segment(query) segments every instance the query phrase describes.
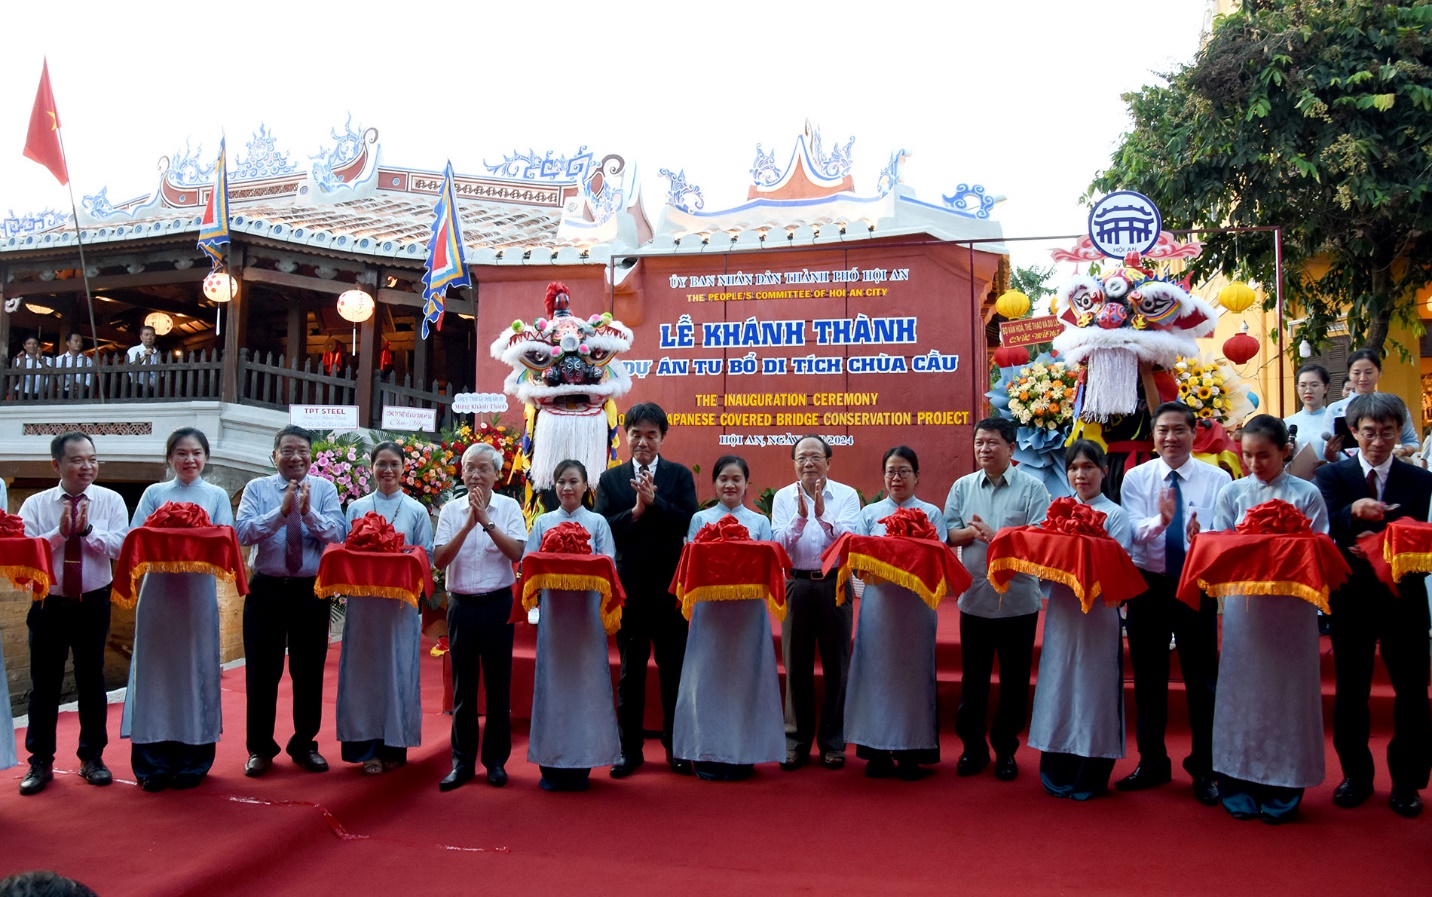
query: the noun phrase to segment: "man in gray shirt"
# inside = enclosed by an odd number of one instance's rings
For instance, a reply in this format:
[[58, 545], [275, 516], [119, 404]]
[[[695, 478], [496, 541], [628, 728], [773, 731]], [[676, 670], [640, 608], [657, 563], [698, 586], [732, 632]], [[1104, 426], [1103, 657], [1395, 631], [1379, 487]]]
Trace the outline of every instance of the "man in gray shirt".
[[[1027, 574], [1015, 574], [1003, 596], [996, 592], [987, 577], [986, 548], [1000, 529], [1039, 523], [1045, 518], [1051, 497], [1040, 481], [1017, 470], [1010, 462], [1017, 431], [1011, 422], [997, 417], [977, 422], [974, 433], [975, 456], [980, 469], [955, 481], [944, 506], [949, 544], [961, 550], [961, 560], [974, 579], [972, 586], [959, 598], [962, 669], [962, 690], [955, 728], [965, 746], [956, 768], [958, 776], [975, 776], [990, 763], [987, 731], [996, 757], [995, 777], [1008, 782], [1019, 774], [1014, 756], [1027, 718], [1032, 654], [1042, 596], [1039, 580]], [[998, 655], [1001, 680], [999, 705], [991, 728], [986, 722], [994, 656]]]

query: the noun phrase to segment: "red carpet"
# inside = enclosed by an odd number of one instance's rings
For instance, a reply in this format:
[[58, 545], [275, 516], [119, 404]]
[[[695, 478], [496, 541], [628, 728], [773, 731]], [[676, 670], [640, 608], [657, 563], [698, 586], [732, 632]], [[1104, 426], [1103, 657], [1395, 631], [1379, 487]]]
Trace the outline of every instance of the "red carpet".
[[[111, 706], [109, 763], [120, 781], [106, 789], [90, 787], [75, 776], [76, 715], [60, 717], [61, 773], [44, 794], [22, 799], [15, 790], [24, 767], [0, 773], [0, 875], [33, 868], [53, 868], [86, 882], [105, 897], [211, 894], [239, 895], [696, 894], [1223, 894], [1398, 893], [1432, 877], [1432, 814], [1408, 822], [1386, 808], [1385, 739], [1374, 739], [1381, 777], [1377, 796], [1358, 811], [1339, 811], [1329, 800], [1340, 775], [1329, 743], [1327, 783], [1309, 792], [1301, 821], [1277, 829], [1195, 804], [1184, 777], [1161, 789], [1078, 804], [1046, 797], [1037, 783], [1037, 752], [1020, 751], [1021, 777], [1005, 785], [988, 774], [962, 780], [952, 773], [959, 742], [946, 732], [939, 772], [920, 783], [866, 780], [857, 760], [838, 773], [815, 767], [788, 774], [765, 765], [746, 783], [716, 784], [674, 776], [652, 761], [629, 780], [615, 782], [599, 769], [587, 794], [552, 795], [537, 789], [538, 771], [525, 761], [525, 734], [518, 734], [505, 790], [478, 783], [441, 795], [435, 784], [449, 767], [448, 718], [434, 711], [441, 703], [440, 662], [424, 661], [424, 742], [404, 769], [371, 780], [339, 761], [332, 733], [338, 650], [329, 654], [323, 750], [335, 769], [314, 776], [283, 759], [261, 780], [243, 778], [243, 670], [224, 674], [226, 731], [212, 775], [198, 790], [147, 795], [132, 784], [127, 743], [118, 739], [120, 706]], [[1186, 754], [1186, 735], [1175, 732], [1169, 742], [1174, 757]], [[654, 741], [646, 750], [649, 760], [662, 756]], [[1134, 759], [1124, 760], [1115, 775], [1131, 771]]]

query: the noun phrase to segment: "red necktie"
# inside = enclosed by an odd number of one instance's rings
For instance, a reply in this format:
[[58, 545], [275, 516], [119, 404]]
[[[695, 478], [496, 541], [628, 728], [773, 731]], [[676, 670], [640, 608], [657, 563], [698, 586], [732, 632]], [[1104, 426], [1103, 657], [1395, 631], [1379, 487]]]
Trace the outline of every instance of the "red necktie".
[[77, 526], [78, 511], [86, 496], [82, 493], [78, 496], [64, 495], [67, 506], [65, 513], [69, 516], [70, 526], [70, 534], [66, 541], [63, 565], [63, 593], [65, 597], [78, 598], [83, 595], [83, 562], [81, 538]]
[[1367, 483], [1370, 497], [1376, 500], [1380, 500], [1379, 489], [1379, 484], [1377, 474], [1375, 469], [1370, 469], [1367, 476]]
[[291, 509], [287, 519], [286, 528], [285, 565], [290, 574], [297, 574], [303, 564], [303, 548], [301, 530], [301, 519], [299, 511], [299, 498], [296, 490], [291, 502]]

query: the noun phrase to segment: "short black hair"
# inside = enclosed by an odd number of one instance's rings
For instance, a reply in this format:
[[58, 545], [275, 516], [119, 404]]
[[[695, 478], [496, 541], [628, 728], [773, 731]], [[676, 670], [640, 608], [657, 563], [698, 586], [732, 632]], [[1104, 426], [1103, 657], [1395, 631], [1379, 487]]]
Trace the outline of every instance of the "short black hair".
[[278, 431], [274, 439], [274, 450], [278, 449], [283, 438], [290, 435], [298, 437], [305, 441], [311, 449], [314, 438], [314, 434], [307, 429], [296, 425], [289, 425]]
[[982, 431], [996, 433], [1008, 444], [1013, 445], [1017, 439], [1017, 430], [1013, 422], [1001, 417], [991, 417], [978, 421], [974, 426], [975, 433]]
[[663, 438], [668, 430], [668, 419], [663, 409], [655, 403], [645, 402], [635, 404], [629, 408], [625, 415], [623, 423], [624, 429], [628, 431], [640, 423], [650, 423], [656, 426]]
[[577, 470], [581, 475], [584, 483], [590, 482], [586, 467], [582, 462], [574, 459], [565, 459], [556, 465], [553, 476], [554, 482], [561, 478], [562, 474], [568, 470], [573, 469]]
[[96, 892], [84, 884], [55, 872], [46, 870], [37, 870], [14, 874], [0, 881], [0, 894], [4, 897], [97, 897]]
[[50, 445], [52, 459], [59, 462], [64, 456], [66, 446], [71, 442], [82, 440], [89, 442], [93, 448], [94, 444], [91, 436], [79, 431], [68, 431], [53, 438]]
[[749, 480], [750, 476], [748, 464], [742, 457], [731, 454], [727, 454], [718, 458], [712, 469], [712, 482], [715, 483], [724, 469], [732, 464], [739, 466], [745, 478]]
[[1348, 356], [1347, 361], [1347, 366], [1349, 370], [1354, 363], [1361, 360], [1365, 360], [1371, 362], [1380, 372], [1382, 369], [1382, 360], [1379, 352], [1369, 348], [1364, 348], [1355, 351]]
[[1242, 428], [1242, 438], [1246, 439], [1250, 435], [1258, 436], [1268, 439], [1276, 445], [1282, 447], [1287, 446], [1290, 439], [1287, 426], [1283, 420], [1268, 414], [1258, 414], [1246, 422]]
[[391, 440], [385, 440], [376, 444], [371, 451], [369, 455], [370, 464], [376, 464], [378, 454], [382, 451], [389, 451], [395, 453], [402, 462], [406, 463], [403, 450], [397, 443]]
[[1295, 377], [1295, 381], [1300, 378], [1305, 373], [1315, 373], [1326, 387], [1331, 384], [1331, 378], [1330, 374], [1326, 368], [1319, 364], [1310, 362], [1302, 365], [1298, 368]]
[[1105, 451], [1097, 442], [1087, 439], [1075, 439], [1065, 449], [1064, 453], [1065, 471], [1069, 470], [1077, 459], [1081, 457], [1086, 458], [1103, 471], [1107, 471], [1107, 460]]
[[83, 341], [83, 335], [79, 331], [75, 330], [71, 330], [66, 334], [65, 338], [67, 342], [70, 338], [78, 337]]
[[139, 331], [141, 335], [146, 330], [148, 330], [156, 333], [157, 337], [157, 329], [153, 325], [147, 324], [143, 324]]
[[919, 473], [919, 464], [916, 452], [910, 447], [903, 445], [897, 445], [887, 450], [882, 457], [881, 468], [882, 474], [889, 459], [893, 457], [904, 458], [911, 466], [913, 472], [917, 477]]
[[1400, 397], [1387, 393], [1376, 392], [1368, 394], [1354, 396], [1346, 407], [1345, 416], [1349, 429], [1356, 429], [1363, 418], [1376, 422], [1394, 422], [1400, 427], [1404, 426], [1408, 418], [1407, 407]]
[[800, 444], [807, 439], [816, 439], [822, 446], [824, 451], [824, 455], [827, 460], [832, 457], [832, 449], [828, 442], [821, 436], [817, 434], [807, 434], [800, 437], [792, 444], [791, 455], [792, 459], [795, 459], [797, 450]]
[[1175, 401], [1161, 403], [1154, 411], [1150, 419], [1150, 425], [1155, 424], [1160, 417], [1170, 413], [1180, 415], [1191, 430], [1195, 427], [1197, 418], [1195, 413], [1186, 403]]
[[207, 459], [210, 454], [210, 447], [206, 435], [196, 427], [183, 427], [172, 432], [166, 441], [165, 456], [166, 460], [171, 457], [178, 442], [186, 438], [193, 438], [199, 443]]

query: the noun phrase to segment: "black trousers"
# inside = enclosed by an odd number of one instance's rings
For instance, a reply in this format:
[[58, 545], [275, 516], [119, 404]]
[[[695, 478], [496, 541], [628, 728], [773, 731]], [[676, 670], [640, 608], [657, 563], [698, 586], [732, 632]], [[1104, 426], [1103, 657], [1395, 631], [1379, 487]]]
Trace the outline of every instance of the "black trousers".
[[[987, 755], [986, 732], [997, 756], [1013, 756], [1019, 745], [1019, 736], [1027, 723], [1032, 654], [1039, 613], [999, 618], [988, 618], [960, 612], [961, 668], [961, 698], [956, 717], [956, 730], [964, 744], [964, 751], [974, 756]], [[996, 656], [999, 660], [1000, 696], [992, 726], [987, 726], [991, 674]]]
[[515, 627], [509, 620], [513, 599], [510, 587], [479, 595], [450, 593], [447, 617], [449, 647], [453, 681], [453, 716], [451, 730], [453, 768], [474, 768], [479, 755], [478, 687], [481, 678], [486, 702], [486, 732], [480, 743], [481, 763], [488, 768], [505, 765], [511, 753], [511, 691], [512, 661]]
[[249, 753], [271, 758], [280, 752], [274, 736], [278, 689], [283, 673], [286, 648], [293, 696], [292, 713], [294, 732], [285, 749], [291, 756], [317, 749], [316, 737], [321, 726], [323, 677], [329, 639], [330, 599], [317, 599], [314, 594], [314, 577], [276, 577], [257, 573], [250, 581], [250, 591], [243, 609], [243, 636], [246, 658], [246, 745]]
[[1190, 755], [1182, 765], [1191, 776], [1212, 775], [1212, 733], [1218, 665], [1218, 625], [1217, 600], [1204, 596], [1197, 612], [1174, 596], [1178, 580], [1156, 573], [1142, 570], [1149, 590], [1127, 604], [1128, 643], [1134, 678], [1136, 714], [1136, 739], [1141, 765], [1162, 769], [1170, 767], [1165, 741], [1168, 718], [1168, 687], [1170, 672], [1170, 638], [1175, 639], [1185, 688], [1192, 742]]
[[642, 756], [647, 672], [649, 659], [654, 652], [659, 677], [662, 712], [661, 742], [669, 758], [672, 750], [672, 730], [686, 645], [688, 626], [675, 597], [664, 590], [639, 592], [628, 591], [620, 628], [616, 637], [620, 658], [620, 670], [617, 688], [617, 714], [622, 754], [629, 759]]
[[1393, 788], [1426, 789], [1432, 760], [1432, 714], [1428, 701], [1429, 672], [1428, 607], [1420, 577], [1401, 582], [1401, 597], [1393, 597], [1379, 586], [1341, 591], [1332, 596], [1331, 638], [1334, 655], [1336, 689], [1333, 716], [1333, 741], [1345, 776], [1368, 784], [1374, 780], [1373, 756], [1368, 746], [1370, 730], [1369, 700], [1374, 669], [1374, 653], [1379, 650], [1394, 689], [1393, 734], [1386, 756]]
[[58, 712], [67, 658], [72, 652], [74, 677], [78, 694], [80, 731], [77, 755], [81, 761], [100, 759], [107, 744], [106, 716], [107, 712], [104, 672], [104, 652], [110, 621], [110, 588], [108, 584], [101, 588], [86, 592], [78, 599], [51, 594], [42, 601], [32, 602], [27, 617], [30, 650], [31, 692], [28, 709], [29, 721], [25, 741], [32, 762], [52, 763], [55, 759]]
[[208, 773], [215, 759], [216, 747], [214, 743], [194, 745], [175, 741], [131, 744], [131, 766], [137, 778], [142, 780], [158, 774], [177, 776], [203, 776]]
[[[821, 752], [844, 751], [846, 744], [843, 725], [845, 696], [853, 627], [853, 601], [848, 590], [844, 604], [837, 606], [835, 580], [833, 575], [825, 579], [792, 578], [786, 582], [787, 613], [782, 625], [782, 657], [786, 672], [785, 721], [787, 749], [797, 754], [808, 755], [813, 739]], [[816, 723], [814, 672], [817, 650], [820, 658], [824, 689], [818, 729]]]

